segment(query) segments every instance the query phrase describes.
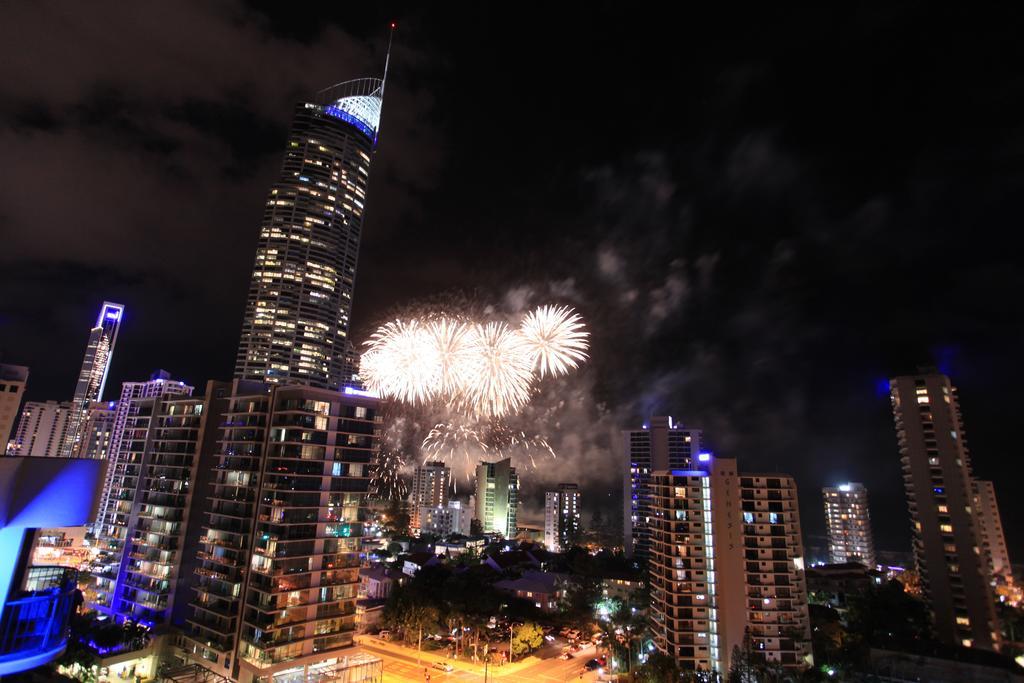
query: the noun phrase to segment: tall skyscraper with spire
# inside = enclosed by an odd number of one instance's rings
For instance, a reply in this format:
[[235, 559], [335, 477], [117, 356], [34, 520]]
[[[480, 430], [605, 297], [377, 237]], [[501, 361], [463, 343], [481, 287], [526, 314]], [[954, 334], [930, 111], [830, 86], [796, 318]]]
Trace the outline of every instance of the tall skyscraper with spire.
[[296, 106], [281, 172], [269, 193], [262, 222], [236, 362], [235, 378], [334, 389], [348, 382], [355, 371], [349, 329], [360, 240], [366, 207], [369, 175], [379, 129], [385, 79], [365, 78], [344, 82], [317, 93], [312, 102], [302, 102]]
[[124, 305], [104, 301], [95, 325], [91, 330], [85, 354], [78, 379], [61, 451], [62, 457], [75, 457], [82, 435], [82, 428], [87, 419], [92, 403], [101, 399], [124, 310]]

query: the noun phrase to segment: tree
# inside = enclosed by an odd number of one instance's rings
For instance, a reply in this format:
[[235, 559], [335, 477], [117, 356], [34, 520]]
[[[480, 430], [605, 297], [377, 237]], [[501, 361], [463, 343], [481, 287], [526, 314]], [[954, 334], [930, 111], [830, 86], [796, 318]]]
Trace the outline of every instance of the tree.
[[408, 534], [409, 530], [410, 519], [409, 514], [402, 509], [401, 502], [397, 499], [391, 501], [383, 520], [385, 525], [393, 535], [403, 535]]
[[660, 652], [653, 652], [636, 672], [636, 678], [643, 683], [675, 683], [679, 677], [679, 670], [676, 662], [672, 657]]
[[563, 617], [578, 628], [587, 626], [593, 622], [595, 603], [601, 594], [601, 585], [599, 580], [591, 576], [573, 574], [567, 582], [565, 594], [561, 605]]
[[744, 632], [742, 646], [736, 645], [732, 651], [730, 668], [728, 676], [728, 683], [760, 683], [764, 677], [761, 668], [763, 661], [757, 658], [754, 653], [753, 640], [748, 626]]
[[932, 643], [929, 614], [924, 603], [905, 592], [902, 585], [894, 580], [884, 585], [873, 588], [862, 595], [848, 597], [847, 621], [849, 633], [858, 637], [865, 643], [873, 647], [911, 652], [919, 652], [930, 647]]
[[544, 641], [542, 628], [534, 623], [527, 622], [514, 627], [511, 642], [511, 653], [513, 657], [521, 656], [529, 653], [540, 647]]

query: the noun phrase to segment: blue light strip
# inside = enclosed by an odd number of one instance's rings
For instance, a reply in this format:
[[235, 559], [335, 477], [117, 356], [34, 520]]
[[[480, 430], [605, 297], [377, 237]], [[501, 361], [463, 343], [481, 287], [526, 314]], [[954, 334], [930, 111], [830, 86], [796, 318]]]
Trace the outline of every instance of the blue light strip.
[[375, 142], [375, 133], [373, 129], [364, 122], [351, 114], [333, 106], [324, 106], [324, 112], [331, 116], [342, 120], [354, 126], [369, 138]]

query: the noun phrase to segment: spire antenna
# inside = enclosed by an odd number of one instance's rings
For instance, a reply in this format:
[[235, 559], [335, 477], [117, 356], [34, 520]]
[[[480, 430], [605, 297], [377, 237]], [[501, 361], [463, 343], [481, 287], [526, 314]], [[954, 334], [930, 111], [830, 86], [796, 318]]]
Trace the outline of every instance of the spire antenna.
[[391, 50], [393, 38], [396, 27], [396, 21], [391, 21], [389, 27], [390, 29], [389, 34], [389, 38], [386, 56], [384, 72], [381, 85], [381, 99], [383, 99], [384, 92], [388, 70]]

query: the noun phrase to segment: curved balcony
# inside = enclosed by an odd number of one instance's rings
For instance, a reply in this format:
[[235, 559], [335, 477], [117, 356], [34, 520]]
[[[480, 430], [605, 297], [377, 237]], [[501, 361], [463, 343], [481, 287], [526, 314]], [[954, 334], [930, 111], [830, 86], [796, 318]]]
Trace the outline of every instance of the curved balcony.
[[75, 591], [77, 586], [77, 574], [75, 570], [58, 567], [31, 567], [29, 571], [27, 585], [35, 585], [38, 589], [20, 591], [20, 596], [7, 601], [0, 622], [0, 677], [37, 667], [55, 660], [65, 651], [67, 643], [67, 624], [74, 602]]

